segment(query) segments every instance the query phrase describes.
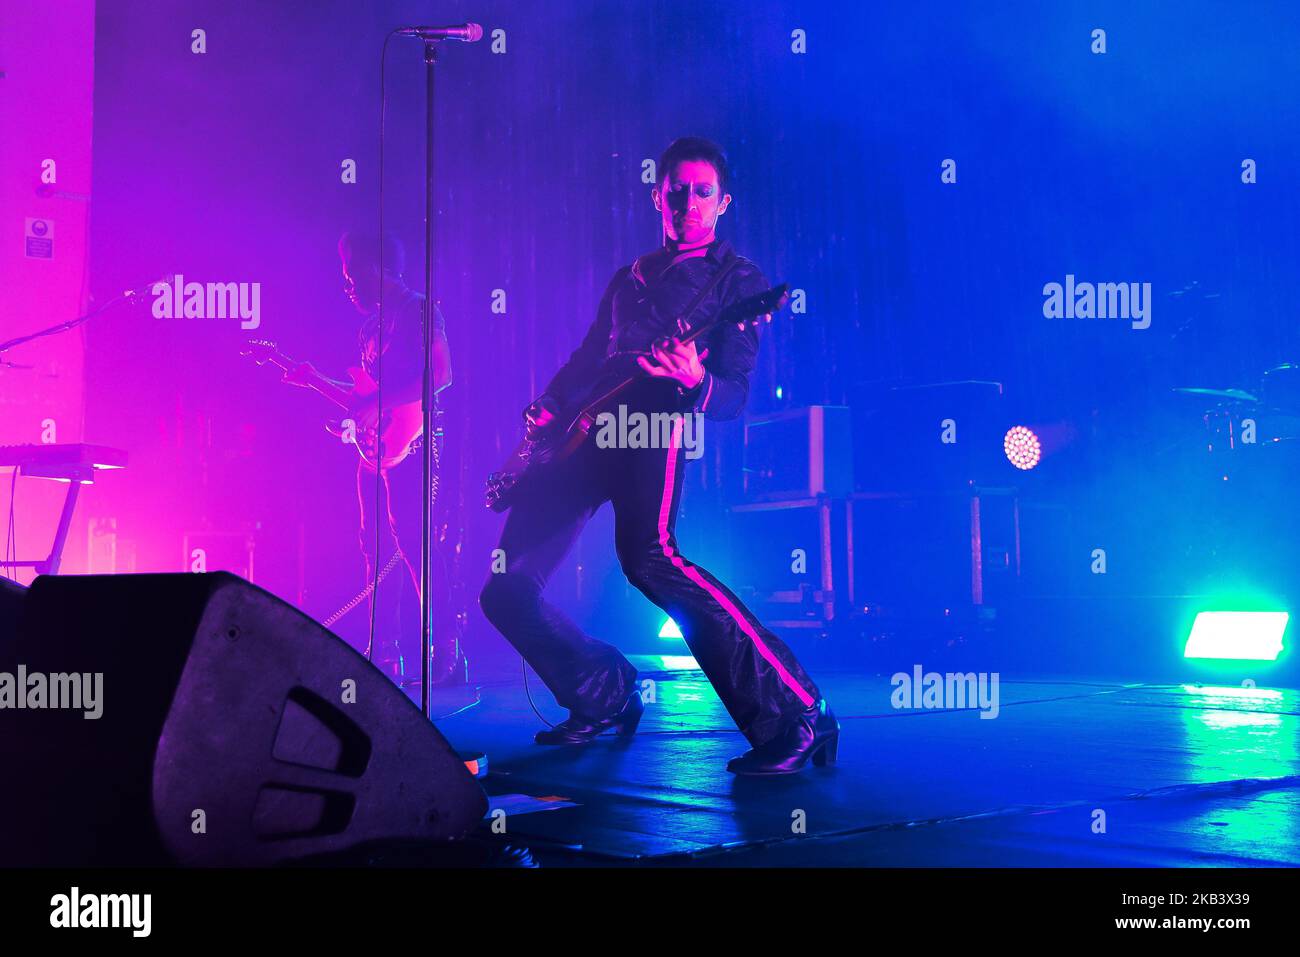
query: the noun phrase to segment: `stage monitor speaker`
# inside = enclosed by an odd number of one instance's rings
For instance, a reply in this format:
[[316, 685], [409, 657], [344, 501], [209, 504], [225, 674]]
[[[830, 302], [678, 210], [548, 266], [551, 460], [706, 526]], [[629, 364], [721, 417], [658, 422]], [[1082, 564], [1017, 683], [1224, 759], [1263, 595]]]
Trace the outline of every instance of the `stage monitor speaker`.
[[373, 842], [454, 840], [466, 836], [484, 816], [487, 802], [481, 788], [430, 721], [366, 659], [303, 613], [231, 574], [39, 576], [23, 603], [16, 639], [0, 648], [0, 865], [271, 865]]

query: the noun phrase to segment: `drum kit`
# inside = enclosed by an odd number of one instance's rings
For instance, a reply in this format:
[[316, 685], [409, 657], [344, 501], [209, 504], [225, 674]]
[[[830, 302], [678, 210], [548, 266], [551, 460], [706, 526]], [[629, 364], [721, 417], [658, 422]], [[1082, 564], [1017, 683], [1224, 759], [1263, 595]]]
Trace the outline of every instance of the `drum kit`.
[[1200, 413], [1204, 426], [1205, 451], [1218, 460], [1215, 464], [1227, 473], [1231, 466], [1246, 466], [1255, 450], [1265, 454], [1254, 463], [1267, 466], [1284, 459], [1290, 461], [1300, 447], [1300, 363], [1286, 363], [1265, 371], [1254, 389], [1185, 387], [1174, 388], [1174, 393], [1200, 400]]

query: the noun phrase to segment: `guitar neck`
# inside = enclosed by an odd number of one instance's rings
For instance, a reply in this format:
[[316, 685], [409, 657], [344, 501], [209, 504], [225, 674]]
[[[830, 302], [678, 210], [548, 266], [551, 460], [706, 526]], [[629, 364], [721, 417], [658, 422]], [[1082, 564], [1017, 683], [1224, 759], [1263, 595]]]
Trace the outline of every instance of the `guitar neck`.
[[683, 344], [687, 344], [695, 341], [696, 339], [720, 325], [722, 320], [716, 318], [691, 329], [688, 332], [678, 337]]
[[[583, 412], [588, 414], [598, 407], [603, 405], [618, 395], [634, 383], [646, 377], [644, 373], [629, 376], [593, 400], [584, 405]], [[728, 320], [724, 314], [695, 327], [678, 337], [683, 344], [691, 343], [701, 336], [711, 331]]]
[[[677, 337], [683, 343], [691, 343], [703, 335], [730, 322], [756, 322], [758, 316], [772, 313], [781, 308], [788, 300], [788, 285], [782, 284], [763, 293], [749, 297], [723, 310], [711, 319], [687, 330]], [[593, 400], [585, 403], [580, 414], [589, 415], [645, 375], [634, 373]]]
[[318, 375], [313, 375], [309, 381], [309, 386], [323, 396], [345, 410], [349, 409], [353, 400], [351, 392]]
[[593, 400], [585, 404], [582, 410], [582, 414], [591, 414], [610, 400], [614, 398], [643, 376], [629, 376], [612, 388]]
[[[313, 373], [306, 380], [306, 385], [340, 407], [346, 410], [351, 408], [352, 396], [350, 391], [341, 387], [317, 373]], [[297, 363], [278, 351], [267, 357], [271, 363], [286, 372], [295, 367]]]

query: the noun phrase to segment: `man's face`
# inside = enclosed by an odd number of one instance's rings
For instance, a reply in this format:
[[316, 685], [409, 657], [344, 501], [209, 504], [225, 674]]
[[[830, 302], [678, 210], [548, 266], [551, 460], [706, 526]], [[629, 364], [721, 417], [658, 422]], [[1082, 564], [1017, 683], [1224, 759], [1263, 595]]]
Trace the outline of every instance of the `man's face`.
[[657, 187], [652, 195], [655, 206], [660, 211], [665, 234], [676, 242], [688, 245], [709, 241], [714, 233], [717, 219], [729, 205], [731, 196], [720, 191], [716, 169], [706, 160], [685, 160], [666, 173], [661, 187]]
[[372, 266], [368, 267], [359, 259], [343, 257], [342, 266], [345, 293], [356, 309], [364, 315], [369, 315], [378, 310], [379, 294], [378, 269]]

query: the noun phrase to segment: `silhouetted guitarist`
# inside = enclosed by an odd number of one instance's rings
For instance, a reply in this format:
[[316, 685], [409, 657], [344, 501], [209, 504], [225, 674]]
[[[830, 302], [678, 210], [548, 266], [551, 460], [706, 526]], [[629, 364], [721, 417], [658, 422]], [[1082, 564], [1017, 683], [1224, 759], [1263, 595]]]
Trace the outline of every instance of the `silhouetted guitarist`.
[[[379, 500], [376, 506], [376, 469], [359, 460], [357, 471], [357, 491], [360, 516], [359, 540], [365, 561], [367, 583], [400, 549], [402, 565], [384, 580], [371, 598], [376, 621], [373, 660], [392, 677], [407, 684], [419, 679], [421, 518], [423, 467], [418, 452], [389, 468], [379, 470]], [[424, 365], [422, 317], [426, 297], [408, 287], [403, 278], [405, 249], [392, 235], [384, 235], [381, 272], [379, 239], [350, 231], [339, 240], [345, 295], [366, 318], [357, 335], [362, 369], [379, 383], [384, 410], [421, 400]], [[445, 562], [434, 542], [431, 585], [433, 609], [432, 681], [439, 684], [465, 672], [458, 639], [459, 623], [452, 606]], [[433, 387], [436, 394], [452, 383], [452, 368], [443, 315], [434, 303]], [[359, 431], [375, 427], [378, 421], [376, 401], [372, 399], [350, 412]], [[308, 362], [285, 374], [284, 380], [299, 385], [314, 370]], [[379, 354], [381, 286], [383, 302], [382, 362]], [[380, 536], [376, 554], [376, 523]]]

